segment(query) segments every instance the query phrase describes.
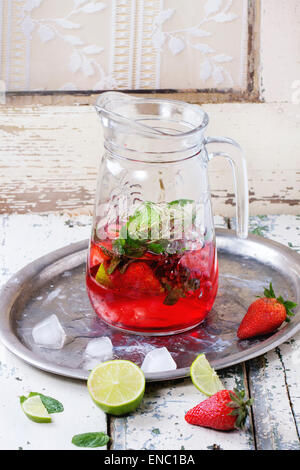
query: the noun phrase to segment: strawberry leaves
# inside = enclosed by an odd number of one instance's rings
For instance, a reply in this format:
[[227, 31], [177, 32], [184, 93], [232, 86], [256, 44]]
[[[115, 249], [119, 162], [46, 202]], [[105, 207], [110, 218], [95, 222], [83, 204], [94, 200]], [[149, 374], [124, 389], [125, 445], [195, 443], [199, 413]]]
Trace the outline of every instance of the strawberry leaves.
[[235, 428], [243, 428], [245, 424], [247, 417], [249, 413], [248, 409], [253, 403], [253, 398], [245, 400], [245, 391], [243, 390], [239, 391], [236, 389], [229, 393], [232, 401], [227, 404], [228, 407], [232, 408], [232, 411], [228, 414], [231, 416], [237, 416], [235, 424]]
[[265, 288], [264, 291], [264, 296], [267, 298], [276, 298], [276, 296], [273, 288], [272, 283], [270, 283], [269, 288], [270, 289]]
[[291, 311], [298, 306], [298, 304], [294, 302], [290, 301], [285, 301], [282, 296], [276, 297], [272, 284], [270, 282], [269, 289], [265, 288], [264, 291], [264, 295], [265, 297], [270, 299], [275, 297], [277, 301], [285, 307], [287, 316], [286, 318], [286, 322], [290, 322], [291, 316], [292, 318], [295, 314]]
[[286, 321], [289, 322], [290, 322], [292, 316], [293, 317], [295, 315], [292, 311], [292, 309], [296, 308], [298, 304], [291, 301], [284, 301], [284, 300], [281, 296], [277, 298], [277, 301], [280, 303], [285, 307], [287, 315]]

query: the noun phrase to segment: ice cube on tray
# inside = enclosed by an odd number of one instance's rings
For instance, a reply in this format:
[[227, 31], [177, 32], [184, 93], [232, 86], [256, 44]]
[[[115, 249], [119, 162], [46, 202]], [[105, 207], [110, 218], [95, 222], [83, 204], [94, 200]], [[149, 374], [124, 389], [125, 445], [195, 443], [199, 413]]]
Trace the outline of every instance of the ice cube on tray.
[[85, 370], [90, 371], [92, 370], [102, 362], [98, 358], [94, 358], [87, 356], [86, 357], [82, 365], [82, 368]]
[[99, 337], [91, 340], [89, 342], [86, 347], [85, 351], [85, 355], [91, 358], [95, 358], [97, 359], [99, 363], [113, 358], [113, 346], [111, 341], [109, 337]]
[[34, 326], [32, 330], [32, 334], [34, 342], [38, 345], [45, 348], [52, 349], [61, 349], [64, 345], [66, 339], [66, 335], [64, 330], [59, 320], [55, 314], [52, 314], [41, 321]]
[[141, 368], [144, 373], [157, 372], [163, 372], [173, 370], [177, 368], [176, 362], [175, 362], [170, 353], [166, 347], [156, 348], [147, 353], [143, 361]]

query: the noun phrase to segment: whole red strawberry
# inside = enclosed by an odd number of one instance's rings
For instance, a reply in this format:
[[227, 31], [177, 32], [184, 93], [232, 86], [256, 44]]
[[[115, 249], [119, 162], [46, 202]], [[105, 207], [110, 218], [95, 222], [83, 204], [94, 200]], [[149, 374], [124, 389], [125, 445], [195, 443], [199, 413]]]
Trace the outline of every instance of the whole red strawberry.
[[239, 391], [234, 388], [234, 391], [222, 390], [202, 402], [187, 412], [184, 419], [190, 424], [206, 427], [218, 430], [228, 431], [236, 428], [240, 428], [244, 426], [248, 413], [248, 408], [253, 404], [253, 399], [245, 400], [245, 390]]
[[271, 333], [280, 327], [284, 321], [290, 321], [290, 317], [294, 315], [291, 310], [298, 305], [293, 302], [284, 300], [281, 296], [276, 298], [272, 284], [270, 283], [269, 289], [264, 289], [264, 297], [258, 299], [250, 305], [247, 312], [240, 325], [237, 334], [238, 338], [243, 339], [259, 336]]

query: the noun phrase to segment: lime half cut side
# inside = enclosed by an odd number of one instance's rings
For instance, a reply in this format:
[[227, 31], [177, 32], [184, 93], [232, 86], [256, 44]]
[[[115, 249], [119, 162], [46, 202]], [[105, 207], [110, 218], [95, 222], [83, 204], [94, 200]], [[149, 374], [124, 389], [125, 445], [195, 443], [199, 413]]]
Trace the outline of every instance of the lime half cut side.
[[211, 396], [219, 391], [225, 389], [215, 370], [211, 367], [204, 354], [200, 354], [193, 362], [190, 368], [190, 373], [192, 381], [196, 388], [206, 395]]
[[145, 378], [141, 369], [135, 364], [130, 361], [124, 360], [110, 360], [102, 363], [95, 367], [90, 374], [87, 385], [90, 394], [95, 404], [107, 413], [118, 416], [132, 412], [138, 407], [143, 397], [145, 389]]
[[27, 417], [31, 420], [38, 423], [47, 423], [51, 422], [51, 417], [48, 412], [41, 400], [40, 396], [36, 395], [28, 398], [21, 404], [22, 408]]

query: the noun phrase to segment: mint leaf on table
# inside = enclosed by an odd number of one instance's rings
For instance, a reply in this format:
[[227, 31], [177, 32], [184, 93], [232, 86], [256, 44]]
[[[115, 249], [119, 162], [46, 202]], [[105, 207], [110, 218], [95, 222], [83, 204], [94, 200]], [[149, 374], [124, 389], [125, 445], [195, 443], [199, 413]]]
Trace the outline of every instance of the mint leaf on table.
[[[63, 412], [64, 410], [63, 404], [57, 400], [51, 397], [43, 395], [43, 394], [35, 392], [31, 392], [26, 399], [26, 397], [20, 397], [21, 405], [27, 398], [37, 395], [40, 396], [42, 402], [49, 414], [58, 413]], [[23, 400], [22, 402], [21, 400], [22, 398]]]
[[102, 432], [88, 432], [90, 433], [78, 434], [73, 436], [72, 441], [73, 444], [78, 447], [86, 447], [91, 448], [102, 447], [106, 445], [109, 441], [110, 439], [108, 435]]

